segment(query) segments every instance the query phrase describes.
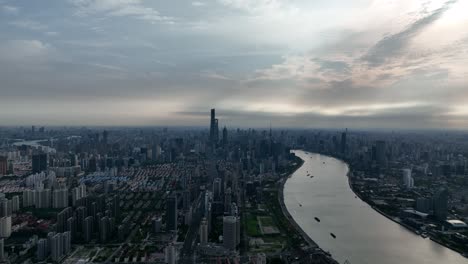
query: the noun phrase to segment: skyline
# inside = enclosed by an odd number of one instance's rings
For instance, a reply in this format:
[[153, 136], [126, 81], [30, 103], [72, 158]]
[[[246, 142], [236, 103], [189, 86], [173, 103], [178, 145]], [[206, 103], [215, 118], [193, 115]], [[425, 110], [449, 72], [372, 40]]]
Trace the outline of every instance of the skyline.
[[2, 0], [0, 4], [0, 77], [3, 81], [0, 90], [0, 116], [3, 125], [108, 126], [206, 126], [208, 109], [216, 108], [222, 121], [219, 127], [267, 127], [270, 121], [275, 127], [427, 129], [468, 129], [468, 118], [468, 72], [464, 63], [468, 58], [468, 34], [462, 31], [468, 27], [468, 3], [463, 1], [351, 1], [299, 1], [261, 0], [180, 1], [173, 3], [133, 0], [78, 0], [38, 2]]

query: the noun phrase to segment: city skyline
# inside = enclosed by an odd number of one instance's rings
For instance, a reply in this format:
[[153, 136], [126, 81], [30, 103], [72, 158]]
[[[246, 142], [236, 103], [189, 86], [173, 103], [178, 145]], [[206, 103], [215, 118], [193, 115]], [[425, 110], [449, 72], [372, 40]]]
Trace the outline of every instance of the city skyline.
[[467, 74], [464, 63], [468, 58], [468, 35], [463, 31], [468, 25], [468, 2], [455, 0], [411, 1], [362, 0], [358, 1], [334, 0], [330, 1], [234, 0], [160, 2], [137, 0], [76, 0], [39, 2], [2, 0], [0, 4], [0, 76], [2, 83], [0, 90], [0, 117], [2, 125], [75, 126], [89, 125], [134, 126], [207, 126], [206, 109], [216, 108], [222, 121], [221, 127], [267, 127], [270, 120], [275, 127], [380, 129], [468, 129], [468, 111]]

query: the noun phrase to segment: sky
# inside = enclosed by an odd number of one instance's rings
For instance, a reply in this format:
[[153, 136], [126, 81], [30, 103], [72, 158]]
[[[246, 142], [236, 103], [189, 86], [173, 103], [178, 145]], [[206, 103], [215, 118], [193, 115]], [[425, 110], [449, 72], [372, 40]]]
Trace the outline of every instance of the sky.
[[466, 0], [258, 0], [173, 0], [52, 0], [42, 1], [20, 0], [0, 0], [0, 125], [109, 125], [148, 126], [208, 126], [210, 108], [216, 108], [221, 127], [268, 127], [271, 122], [274, 127], [417, 129], [468, 129], [468, 4]]

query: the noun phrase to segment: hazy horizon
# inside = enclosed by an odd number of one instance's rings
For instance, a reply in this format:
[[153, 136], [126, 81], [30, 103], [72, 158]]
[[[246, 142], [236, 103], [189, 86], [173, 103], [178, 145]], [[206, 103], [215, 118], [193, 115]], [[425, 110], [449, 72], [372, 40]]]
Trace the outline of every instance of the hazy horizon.
[[355, 1], [335, 0], [320, 1], [252, 0], [171, 1], [125, 0], [54, 0], [48, 1], [0, 0], [0, 118], [2, 126], [131, 126], [207, 127], [209, 123], [209, 108], [216, 108], [221, 127], [269, 127], [270, 122], [277, 128], [306, 128], [422, 130], [468, 130], [468, 31], [468, 1], [446, 0], [418, 1], [359, 0]]

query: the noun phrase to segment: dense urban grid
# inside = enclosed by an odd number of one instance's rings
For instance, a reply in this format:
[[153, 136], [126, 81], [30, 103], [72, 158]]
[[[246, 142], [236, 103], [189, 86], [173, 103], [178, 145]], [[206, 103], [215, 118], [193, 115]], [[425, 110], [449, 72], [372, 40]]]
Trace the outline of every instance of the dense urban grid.
[[208, 128], [156, 128], [16, 127], [0, 128], [0, 261], [12, 263], [58, 262], [63, 263], [321, 263], [336, 263], [330, 254], [320, 249], [298, 226], [286, 210], [283, 200], [283, 186], [286, 180], [303, 162], [289, 150], [302, 149], [339, 158], [348, 163], [350, 184], [357, 196], [371, 205], [382, 214], [421, 235], [464, 254], [468, 252], [468, 230], [465, 222], [468, 217], [467, 137], [464, 133], [420, 132], [378, 132], [315, 130], [255, 129], [220, 128], [216, 113], [212, 108]]

